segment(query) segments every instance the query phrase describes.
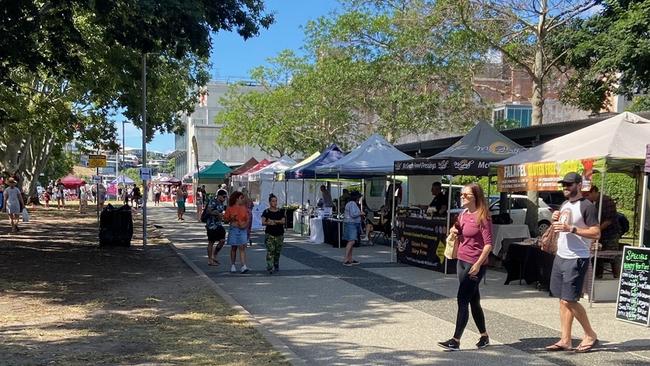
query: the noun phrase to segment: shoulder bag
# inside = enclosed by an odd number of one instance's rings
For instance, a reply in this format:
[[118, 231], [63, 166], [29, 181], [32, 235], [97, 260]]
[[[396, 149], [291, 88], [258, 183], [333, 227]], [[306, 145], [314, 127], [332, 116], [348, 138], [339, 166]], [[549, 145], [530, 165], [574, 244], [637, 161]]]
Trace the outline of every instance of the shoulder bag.
[[[456, 259], [459, 245], [459, 239], [458, 235], [450, 231], [450, 232], [446, 239], [446, 245], [444, 255], [447, 259]], [[462, 216], [462, 212], [458, 218], [458, 222], [460, 222]]]
[[541, 250], [550, 254], [556, 255], [557, 249], [557, 233], [553, 229], [552, 224], [542, 235], [539, 240], [539, 245]]

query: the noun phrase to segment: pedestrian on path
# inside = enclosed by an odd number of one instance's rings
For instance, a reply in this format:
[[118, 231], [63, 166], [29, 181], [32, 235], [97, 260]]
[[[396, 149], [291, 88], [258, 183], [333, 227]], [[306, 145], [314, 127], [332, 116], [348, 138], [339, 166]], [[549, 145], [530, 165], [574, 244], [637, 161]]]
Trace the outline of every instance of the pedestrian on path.
[[17, 182], [13, 177], [9, 177], [7, 181], [9, 187], [4, 190], [4, 202], [3, 206], [6, 210], [9, 216], [11, 227], [11, 232], [14, 233], [19, 231], [18, 224], [20, 215], [24, 206], [24, 203], [21, 191], [20, 189], [16, 187]]
[[59, 178], [56, 183], [56, 193], [57, 205], [57, 209], [60, 209], [61, 207], [65, 207], [65, 188], [63, 184]]
[[586, 353], [598, 344], [597, 336], [590, 323], [584, 307], [577, 302], [581, 296], [583, 285], [590, 259], [590, 251], [593, 240], [598, 239], [601, 232], [595, 205], [581, 195], [582, 183], [582, 177], [574, 171], [565, 175], [563, 179], [559, 182], [562, 186], [564, 195], [567, 200], [558, 211], [554, 212], [552, 217], [554, 230], [557, 234], [557, 251], [552, 267], [550, 283], [550, 291], [551, 295], [560, 299], [561, 337], [559, 341], [547, 347], [546, 351], [566, 351], [572, 349], [572, 338], [571, 331], [574, 318], [578, 320], [584, 331], [584, 335], [580, 344], [575, 350], [576, 353]]
[[230, 256], [231, 260], [231, 273], [237, 273], [236, 264], [235, 266], [237, 250], [239, 250], [241, 267], [241, 273], [247, 273], [249, 269], [246, 264], [246, 246], [248, 242], [247, 229], [251, 217], [246, 206], [246, 196], [240, 192], [234, 192], [229, 199], [228, 206], [224, 214], [224, 221], [229, 222], [230, 226], [227, 241], [231, 248]]
[[461, 337], [468, 322], [470, 309], [475, 323], [481, 336], [475, 346], [480, 349], [489, 346], [489, 337], [487, 333], [484, 313], [480, 303], [479, 283], [485, 274], [488, 256], [492, 250], [492, 237], [491, 220], [483, 191], [477, 183], [472, 183], [463, 187], [461, 194], [461, 204], [464, 210], [450, 231], [459, 236], [459, 243], [457, 255], [457, 273], [459, 281], [459, 286], [457, 294], [457, 301], [458, 307], [455, 331], [453, 337], [446, 341], [437, 344], [446, 350], [453, 351], [459, 350]]
[[[219, 252], [225, 244], [226, 233], [222, 223], [224, 211], [225, 211], [225, 203], [227, 195], [227, 192], [223, 190], [218, 190], [215, 197], [214, 197], [209, 200], [205, 208], [208, 215], [206, 225], [208, 241], [208, 265], [215, 266], [219, 264], [218, 260], [216, 258]], [[217, 243], [216, 247], [213, 246]]]
[[177, 219], [180, 221], [184, 221], [183, 214], [184, 216], [185, 210], [185, 205], [186, 193], [184, 189], [185, 188], [179, 187], [176, 191], [176, 199], [177, 215]]
[[279, 261], [283, 245], [284, 225], [286, 220], [283, 210], [278, 209], [278, 199], [274, 194], [270, 194], [269, 199], [269, 205], [271, 206], [262, 213], [262, 224], [266, 226], [265, 231], [265, 243], [267, 248], [266, 263], [267, 273], [272, 274], [279, 270]]
[[358, 265], [360, 263], [352, 258], [352, 252], [356, 241], [359, 240], [359, 236], [361, 232], [361, 223], [363, 220], [364, 214], [360, 209], [358, 202], [362, 195], [357, 191], [352, 191], [349, 195], [349, 201], [346, 203], [344, 213], [344, 221], [343, 226], [344, 230], [343, 235], [343, 239], [347, 241], [345, 255], [343, 264], [346, 266]]

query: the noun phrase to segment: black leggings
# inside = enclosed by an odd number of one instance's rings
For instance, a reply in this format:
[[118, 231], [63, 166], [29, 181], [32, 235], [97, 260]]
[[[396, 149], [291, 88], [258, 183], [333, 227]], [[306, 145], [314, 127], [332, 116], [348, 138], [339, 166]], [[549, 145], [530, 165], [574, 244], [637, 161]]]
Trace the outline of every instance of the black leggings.
[[480, 304], [479, 284], [485, 273], [485, 267], [483, 265], [476, 276], [469, 276], [468, 272], [470, 271], [472, 264], [457, 259], [457, 272], [460, 283], [457, 295], [458, 310], [454, 338], [460, 339], [467, 324], [469, 319], [469, 307], [471, 307], [472, 316], [480, 333], [485, 333], [486, 331], [484, 312]]

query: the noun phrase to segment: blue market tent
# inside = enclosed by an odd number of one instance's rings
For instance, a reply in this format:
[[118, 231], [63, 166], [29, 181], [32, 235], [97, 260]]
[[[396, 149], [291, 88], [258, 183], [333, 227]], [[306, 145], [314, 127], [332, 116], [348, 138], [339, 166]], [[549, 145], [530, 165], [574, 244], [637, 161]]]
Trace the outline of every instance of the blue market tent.
[[317, 168], [337, 161], [345, 155], [336, 144], [331, 144], [317, 157], [305, 165], [300, 166], [293, 169], [285, 170], [284, 175], [285, 179], [313, 179], [317, 176], [316, 171]]
[[136, 183], [129, 177], [122, 175], [117, 176], [114, 180], [109, 183], [113, 184], [132, 184]]
[[344, 157], [330, 164], [319, 166], [316, 170], [317, 176], [322, 177], [361, 178], [393, 175], [394, 161], [406, 160], [411, 159], [411, 157], [397, 149], [378, 134], [374, 134]]

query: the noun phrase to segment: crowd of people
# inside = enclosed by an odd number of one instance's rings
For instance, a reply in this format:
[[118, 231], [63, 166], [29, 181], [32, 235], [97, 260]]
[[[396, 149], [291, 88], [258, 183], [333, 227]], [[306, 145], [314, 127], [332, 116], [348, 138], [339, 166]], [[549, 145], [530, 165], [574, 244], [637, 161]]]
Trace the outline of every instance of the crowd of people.
[[[599, 238], [604, 250], [618, 250], [620, 231], [615, 202], [609, 197], [601, 194], [595, 185], [587, 192], [582, 192], [582, 176], [570, 172], [560, 181], [566, 201], [553, 213], [551, 229], [557, 234], [557, 251], [551, 271], [550, 293], [559, 299], [561, 334], [560, 339], [546, 348], [547, 351], [563, 351], [572, 349], [576, 352], [588, 352], [598, 344], [598, 338], [590, 324], [584, 308], [579, 304], [594, 241]], [[471, 314], [481, 336], [475, 346], [482, 349], [490, 344], [486, 326], [485, 315], [481, 306], [479, 284], [485, 275], [488, 256], [492, 249], [492, 220], [485, 196], [480, 186], [474, 183], [463, 186], [460, 196], [462, 211], [449, 231], [459, 238], [457, 244], [457, 273], [458, 279], [456, 328], [452, 338], [437, 344], [447, 350], [458, 350], [463, 333]], [[251, 232], [253, 202], [245, 189], [229, 194], [225, 185], [221, 185], [213, 196], [208, 195], [204, 186], [198, 187], [195, 194], [198, 216], [205, 225], [207, 236], [207, 250], [208, 266], [219, 265], [218, 254], [227, 242], [230, 247], [230, 272], [246, 274], [251, 270], [247, 262], [246, 249], [252, 243]], [[363, 231], [371, 232], [373, 224], [368, 218], [371, 214], [358, 191], [343, 190], [338, 200], [333, 200], [327, 187], [321, 186], [320, 207], [333, 210], [337, 204], [343, 204], [343, 238], [346, 242], [343, 265], [350, 266], [360, 264], [353, 257], [353, 250]], [[278, 198], [272, 193], [268, 198], [268, 206], [261, 215], [261, 222], [265, 229], [264, 241], [267, 249], [265, 264], [266, 271], [271, 275], [279, 271], [287, 213], [278, 207]], [[78, 195], [81, 211], [92, 201], [102, 206], [106, 198], [106, 190], [103, 184], [88, 185], [84, 182], [74, 190], [68, 189], [58, 180], [49, 183], [43, 194], [45, 205], [49, 206], [50, 200], [56, 200], [58, 209], [65, 207], [66, 197]], [[0, 187], [0, 208], [8, 212], [12, 234], [20, 230], [18, 224], [26, 201], [15, 177], [9, 177]], [[183, 222], [188, 191], [185, 185], [163, 187], [155, 184], [152, 189], [154, 205], [159, 205], [161, 194], [170, 194], [177, 209], [177, 219]], [[446, 215], [448, 196], [441, 189], [440, 183], [433, 183], [431, 190], [433, 198], [427, 210], [430, 215]], [[143, 197], [139, 186], [121, 187], [118, 194], [125, 203], [139, 208]], [[574, 319], [578, 321], [584, 330], [584, 336], [577, 348], [572, 348], [571, 328]], [[387, 190], [385, 207], [394, 200], [401, 200], [401, 187]], [[614, 274], [618, 273], [620, 258], [610, 261]], [[597, 264], [597, 277], [602, 275], [602, 262]], [[602, 219], [598, 220], [598, 207], [602, 205]], [[239, 269], [236, 261], [239, 254]]]

